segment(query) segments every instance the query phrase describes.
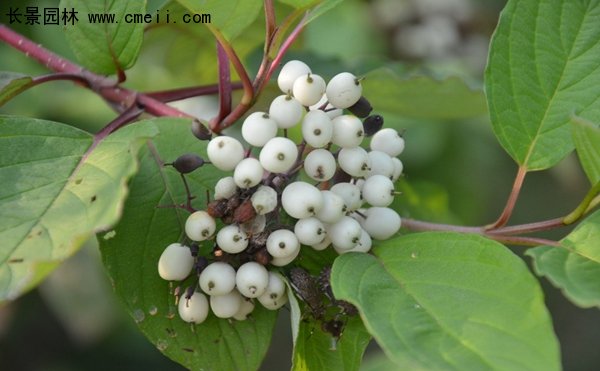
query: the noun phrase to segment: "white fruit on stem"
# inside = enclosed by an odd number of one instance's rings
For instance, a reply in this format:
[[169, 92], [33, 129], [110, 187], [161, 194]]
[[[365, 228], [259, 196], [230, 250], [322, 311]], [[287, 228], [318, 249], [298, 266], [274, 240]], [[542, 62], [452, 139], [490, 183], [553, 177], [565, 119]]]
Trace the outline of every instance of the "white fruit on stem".
[[365, 182], [362, 188], [362, 196], [366, 202], [373, 206], [382, 207], [388, 206], [393, 202], [395, 190], [394, 189], [394, 185], [391, 179], [383, 175], [373, 175], [365, 180]]
[[298, 149], [295, 143], [290, 139], [282, 137], [276, 137], [269, 140], [260, 151], [259, 159], [263, 168], [272, 173], [283, 173], [291, 169], [298, 157]]
[[331, 142], [333, 131], [333, 125], [329, 116], [324, 112], [320, 110], [307, 112], [302, 121], [302, 135], [307, 144], [315, 148], [320, 148], [324, 147]]
[[298, 77], [294, 82], [292, 89], [293, 96], [304, 106], [308, 107], [318, 102], [321, 98], [326, 88], [326, 84], [324, 80], [321, 76], [314, 74], [308, 73]]
[[279, 274], [269, 272], [269, 280], [268, 285], [266, 291], [262, 295], [258, 297], [258, 301], [266, 308], [270, 310], [276, 310], [283, 306], [287, 302], [286, 287], [285, 283]]
[[246, 298], [242, 297], [242, 302], [239, 309], [233, 316], [233, 318], [239, 321], [242, 321], [248, 319], [249, 315], [252, 313], [255, 307], [254, 301], [250, 298]]
[[[401, 228], [401, 219], [397, 212], [392, 209], [385, 207], [372, 207], [367, 209], [364, 214], [366, 218], [362, 219], [361, 224], [362, 226], [373, 239], [380, 240], [386, 240], [393, 236]], [[384, 223], [380, 222], [383, 220], [387, 221]]]
[[277, 193], [272, 187], [260, 185], [251, 197], [251, 201], [254, 209], [258, 215], [263, 215], [272, 212], [277, 206]]
[[300, 248], [300, 244], [294, 232], [286, 229], [280, 229], [272, 232], [268, 237], [266, 243], [266, 247], [269, 254], [275, 258], [285, 258], [294, 255]]
[[203, 241], [209, 238], [214, 234], [216, 227], [216, 223], [213, 217], [211, 216], [205, 211], [200, 210], [193, 213], [187, 218], [185, 225], [185, 230], [186, 234], [191, 240], [196, 241]]
[[321, 209], [323, 205], [323, 200], [320, 190], [312, 185], [301, 181], [297, 181], [287, 185], [283, 191], [281, 198], [282, 206], [287, 213], [294, 218], [298, 219], [307, 218], [316, 215]]
[[240, 188], [245, 189], [253, 187], [260, 183], [264, 172], [263, 168], [258, 160], [254, 158], [245, 158], [235, 167], [234, 171], [233, 178], [236, 184]]
[[362, 94], [362, 86], [358, 78], [349, 72], [342, 72], [332, 78], [327, 85], [326, 90], [327, 99], [335, 108], [345, 109], [355, 104], [360, 98]]
[[236, 273], [234, 268], [229, 264], [222, 262], [213, 262], [206, 267], [200, 275], [199, 280], [200, 289], [210, 295], [223, 295], [229, 293], [235, 287], [236, 281]]
[[360, 188], [356, 185], [344, 182], [336, 184], [330, 188], [331, 191], [342, 197], [343, 200], [346, 207], [346, 211], [352, 211], [357, 209], [361, 207], [363, 202]]
[[264, 146], [269, 140], [277, 135], [278, 127], [276, 121], [270, 118], [268, 114], [264, 112], [254, 112], [247, 117], [243, 122], [241, 132], [242, 132], [242, 136], [247, 143], [253, 146], [260, 147]]
[[354, 147], [352, 148], [343, 148], [339, 151], [338, 156], [338, 163], [341, 169], [350, 175], [354, 177], [365, 177], [370, 170], [371, 163], [369, 157], [367, 153], [363, 148], [359, 147]]
[[215, 200], [227, 199], [233, 196], [237, 190], [237, 187], [234, 180], [232, 176], [228, 176], [220, 179], [217, 182], [215, 186], [214, 196], [213, 196]]
[[330, 179], [334, 176], [337, 167], [335, 159], [331, 152], [324, 149], [314, 149], [304, 158], [304, 170], [308, 176], [317, 181], [326, 181]]
[[282, 95], [275, 98], [272, 102], [269, 108], [269, 117], [276, 121], [279, 128], [288, 129], [299, 123], [304, 112], [304, 109], [300, 102], [290, 95]]
[[236, 254], [246, 249], [248, 245], [248, 237], [246, 233], [240, 229], [240, 227], [236, 225], [226, 225], [217, 232], [216, 239], [217, 245], [225, 252], [232, 254]]
[[339, 222], [328, 226], [328, 236], [336, 249], [345, 250], [354, 248], [360, 240], [362, 231], [361, 225], [354, 219], [345, 215]]
[[234, 316], [239, 310], [242, 304], [243, 299], [238, 290], [234, 289], [230, 292], [222, 295], [214, 295], [210, 297], [210, 306], [213, 313], [216, 317], [221, 318], [230, 318]]
[[360, 146], [364, 137], [364, 131], [362, 121], [355, 116], [351, 115], [341, 115], [332, 120], [333, 128], [332, 142], [339, 147], [348, 148]]
[[380, 129], [376, 134], [374, 134], [371, 140], [370, 147], [372, 150], [376, 150], [381, 151], [387, 153], [390, 157], [395, 157], [401, 154], [405, 148], [405, 144], [404, 139], [400, 136], [396, 130], [389, 128]]
[[217, 168], [224, 171], [232, 171], [236, 166], [244, 157], [244, 150], [242, 144], [237, 139], [227, 136], [217, 136], [208, 143], [207, 150], [207, 154], [210, 161]]
[[236, 274], [236, 286], [239, 292], [244, 296], [248, 298], [256, 298], [263, 294], [267, 288], [269, 277], [268, 272], [264, 266], [255, 262], [247, 262], [240, 266]]
[[282, 68], [278, 76], [277, 80], [278, 86], [282, 92], [286, 94], [292, 91], [293, 85], [295, 81], [299, 76], [307, 74], [311, 72], [311, 70], [308, 65], [301, 61], [297, 60], [291, 60], [286, 63]]
[[378, 175], [382, 175], [392, 179], [394, 175], [395, 169], [394, 160], [386, 153], [381, 151], [373, 150], [368, 153], [370, 162], [370, 166], [371, 170], [368, 172], [367, 176]]
[[312, 246], [318, 244], [323, 241], [326, 236], [326, 230], [324, 224], [318, 219], [314, 217], [308, 217], [310, 218], [301, 219], [297, 221], [294, 227], [294, 233], [298, 239], [301, 244]]
[[346, 207], [344, 200], [341, 196], [329, 190], [324, 190], [326, 191], [321, 191], [323, 198], [323, 206], [320, 211], [316, 216], [320, 220], [325, 223], [329, 223], [329, 224], [338, 222], [345, 215]]
[[209, 303], [206, 297], [203, 293], [199, 292], [194, 292], [188, 300], [184, 295], [179, 298], [178, 309], [178, 313], [181, 319], [186, 322], [198, 324], [204, 322], [208, 316], [209, 308]]
[[190, 273], [194, 264], [194, 259], [189, 248], [188, 247], [178, 243], [172, 243], [165, 248], [158, 261], [158, 271], [161, 278], [170, 281], [183, 281]]

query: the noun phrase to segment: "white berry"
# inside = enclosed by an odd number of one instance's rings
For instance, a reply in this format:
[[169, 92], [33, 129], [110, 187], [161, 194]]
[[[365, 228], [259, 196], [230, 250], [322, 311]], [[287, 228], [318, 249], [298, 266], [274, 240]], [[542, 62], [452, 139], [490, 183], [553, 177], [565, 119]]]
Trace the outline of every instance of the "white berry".
[[280, 308], [287, 302], [286, 287], [285, 283], [281, 277], [277, 274], [269, 271], [269, 280], [268, 285], [266, 291], [262, 295], [258, 297], [258, 301], [266, 308], [270, 310], [275, 310]]
[[341, 115], [332, 120], [333, 130], [332, 142], [337, 145], [344, 148], [351, 147], [356, 147], [360, 145], [364, 137], [363, 123], [356, 116], [350, 115]]
[[307, 112], [302, 121], [302, 135], [307, 144], [315, 148], [321, 148], [326, 146], [331, 141], [333, 133], [333, 126], [332, 121], [326, 113], [320, 110]]
[[392, 179], [395, 171], [395, 167], [393, 159], [386, 153], [381, 151], [373, 150], [368, 153], [371, 167], [370, 165], [371, 170], [368, 172], [368, 176], [377, 175], [382, 175]]
[[351, 249], [357, 245], [360, 240], [362, 229], [360, 224], [354, 219], [345, 215], [340, 221], [328, 226], [328, 235], [335, 248], [343, 250]]
[[216, 317], [221, 318], [230, 318], [234, 316], [238, 311], [242, 305], [243, 299], [239, 292], [234, 289], [230, 292], [222, 295], [214, 295], [210, 297], [210, 306], [212, 311]]
[[317, 251], [321, 251], [324, 250], [331, 245], [331, 240], [327, 235], [320, 243], [313, 245], [311, 245], [312, 248]]
[[273, 258], [270, 262], [271, 265], [281, 267], [285, 266], [289, 264], [296, 259], [300, 252], [300, 249], [297, 249], [295, 253], [289, 256], [283, 257], [273, 257]]
[[236, 166], [244, 158], [244, 150], [242, 144], [237, 139], [226, 136], [219, 136], [212, 139], [207, 146], [207, 154], [210, 161], [217, 168], [224, 171], [232, 171]]
[[295, 254], [300, 248], [300, 244], [294, 232], [290, 231], [286, 229], [281, 229], [272, 232], [268, 237], [266, 243], [266, 247], [269, 254], [275, 258], [283, 258], [291, 256]]
[[344, 200], [341, 196], [329, 190], [330, 191], [322, 191], [323, 201], [323, 206], [320, 211], [316, 216], [317, 218], [325, 223], [335, 223], [339, 221], [345, 215], [346, 207]]
[[232, 266], [223, 262], [213, 262], [204, 269], [200, 275], [199, 280], [200, 288], [206, 293], [210, 295], [223, 295], [229, 293], [235, 287], [236, 281], [236, 272]]
[[159, 259], [158, 266], [158, 271], [161, 278], [170, 281], [180, 281], [186, 278], [190, 273], [193, 267], [194, 259], [189, 248], [189, 247], [176, 243], [172, 243], [165, 248]]
[[352, 73], [344, 72], [333, 77], [327, 85], [326, 90], [327, 99], [334, 107], [342, 109], [347, 108], [355, 104], [360, 98], [362, 94], [362, 86], [359, 80]]
[[334, 248], [338, 254], [342, 254], [350, 252], [361, 252], [365, 253], [369, 251], [370, 250], [372, 246], [372, 242], [371, 238], [368, 233], [364, 230], [362, 230], [360, 239], [356, 246], [350, 249], [346, 250], [337, 248], [335, 245]]
[[288, 184], [282, 192], [281, 200], [284, 210], [292, 217], [298, 219], [307, 218], [316, 215], [321, 209], [323, 205], [323, 201], [321, 191], [312, 185], [305, 182], [298, 181]]
[[404, 139], [400, 136], [396, 130], [390, 128], [380, 129], [377, 133], [375, 133], [371, 140], [370, 147], [372, 150], [376, 150], [381, 151], [387, 153], [390, 157], [395, 157], [402, 153], [404, 149], [405, 145]]
[[236, 274], [236, 287], [243, 296], [250, 298], [256, 298], [263, 294], [267, 288], [269, 277], [268, 272], [264, 266], [255, 262], [247, 262], [240, 266]]
[[205, 295], [200, 292], [194, 292], [188, 300], [185, 296], [180, 297], [178, 305], [178, 312], [181, 319], [186, 322], [198, 324], [204, 322], [208, 316], [209, 308], [209, 304], [207, 299]]
[[[384, 207], [371, 207], [364, 213], [366, 218], [362, 220], [361, 225], [373, 239], [380, 240], [385, 240], [393, 236], [401, 228], [401, 219], [397, 212], [392, 209]], [[384, 223], [380, 222], [383, 220], [387, 221]]]
[[399, 159], [394, 157], [392, 160], [394, 167], [393, 175], [392, 177], [392, 181], [397, 181], [402, 174], [403, 170], [403, 163]]
[[255, 307], [255, 305], [252, 299], [248, 298], [242, 298], [242, 302], [239, 309], [233, 316], [233, 318], [239, 321], [241, 321], [246, 320], [253, 311]]
[[185, 226], [185, 230], [186, 234], [191, 240], [196, 241], [203, 241], [209, 238], [214, 234], [216, 227], [216, 223], [213, 217], [209, 215], [206, 211], [196, 211], [189, 216], [186, 221]]
[[251, 197], [251, 200], [253, 207], [257, 214], [262, 215], [272, 212], [276, 208], [277, 204], [277, 192], [272, 188], [268, 186], [260, 186], [254, 193]]
[[344, 201], [345, 206], [347, 211], [352, 211], [357, 209], [361, 207], [363, 202], [362, 201], [361, 191], [359, 187], [353, 184], [342, 182], [343, 183], [338, 183], [331, 187], [331, 191], [341, 196]]
[[253, 146], [261, 147], [265, 145], [266, 142], [277, 135], [278, 126], [275, 120], [271, 119], [267, 113], [263, 112], [254, 112], [247, 117], [243, 122], [241, 132], [242, 132], [242, 136], [246, 142]]
[[291, 96], [287, 95], [282, 95], [275, 98], [270, 105], [269, 112], [270, 118], [276, 121], [279, 128], [285, 129], [293, 127], [301, 120], [304, 109], [300, 102]]
[[264, 170], [260, 163], [258, 159], [252, 158], [245, 158], [236, 166], [234, 171], [233, 178], [236, 184], [240, 188], [245, 189], [253, 187], [257, 185], [262, 179], [263, 174]]
[[329, 150], [321, 149], [315, 149], [307, 155], [304, 161], [304, 169], [307, 175], [313, 179], [319, 181], [326, 181], [330, 179], [334, 176], [337, 167], [335, 159]]
[[370, 165], [371, 165], [369, 157], [367, 153], [363, 148], [359, 147], [354, 147], [352, 148], [343, 148], [339, 151], [338, 156], [338, 163], [341, 169], [350, 175], [354, 177], [363, 177], [367, 175], [370, 170]]
[[281, 70], [278, 76], [277, 82], [279, 87], [282, 92], [287, 94], [292, 91], [293, 85], [296, 79], [302, 75], [309, 74], [311, 70], [308, 65], [301, 61], [295, 60], [291, 60], [284, 65]]
[[309, 218], [301, 219], [297, 221], [294, 227], [294, 233], [301, 244], [313, 246], [322, 242], [326, 236], [326, 230], [324, 224], [318, 219], [314, 217]]
[[214, 196], [214, 200], [227, 199], [233, 196], [237, 190], [237, 187], [234, 180], [232, 176], [230, 176], [219, 179], [215, 186]]
[[228, 253], [236, 254], [246, 249], [248, 245], [248, 237], [246, 233], [240, 229], [240, 227], [236, 225], [227, 225], [220, 229], [216, 236], [216, 242], [220, 249]]
[[282, 173], [290, 170], [296, 161], [298, 156], [298, 149], [295, 143], [290, 139], [282, 137], [276, 137], [269, 140], [262, 149], [259, 156], [260, 162], [264, 169], [273, 173]]
[[321, 98], [326, 88], [326, 84], [321, 76], [309, 73], [299, 76], [294, 82], [292, 90], [293, 95], [302, 105], [307, 107], [317, 103]]
[[394, 189], [394, 184], [390, 178], [382, 175], [373, 175], [365, 180], [362, 190], [362, 196], [366, 202], [373, 206], [384, 207], [389, 205], [393, 202], [395, 190]]

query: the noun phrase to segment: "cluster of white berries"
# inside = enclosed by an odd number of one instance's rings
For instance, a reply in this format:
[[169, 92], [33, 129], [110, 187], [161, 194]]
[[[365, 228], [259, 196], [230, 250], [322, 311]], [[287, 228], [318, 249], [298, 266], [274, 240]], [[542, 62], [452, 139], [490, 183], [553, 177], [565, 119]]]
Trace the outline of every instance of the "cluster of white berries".
[[[327, 83], [301, 61], [289, 61], [281, 70], [277, 82], [283, 93], [272, 101], [268, 112], [253, 112], [244, 121], [240, 132], [250, 148], [246, 148], [238, 139], [223, 135], [214, 137], [207, 145], [208, 161], [219, 170], [234, 172], [216, 183], [212, 200], [207, 209], [193, 212], [185, 223], [186, 236], [195, 244], [214, 242], [211, 264], [188, 247], [177, 243], [167, 246], [159, 261], [159, 275], [167, 281], [183, 281], [195, 270], [199, 274], [198, 287], [179, 300], [179, 313], [182, 320], [199, 324], [206, 319], [210, 308], [217, 317], [243, 320], [253, 311], [255, 298], [267, 309], [278, 309], [287, 302], [286, 289], [282, 276], [265, 267], [285, 267], [299, 255], [302, 244], [321, 251], [331, 245], [339, 254], [350, 252], [369, 252], [373, 240], [387, 240], [400, 229], [401, 218], [390, 206], [395, 196], [394, 182], [402, 175], [403, 165], [397, 157], [404, 149], [404, 139], [394, 129], [381, 129], [382, 116], [368, 116], [372, 108], [362, 94], [361, 80], [349, 72], [339, 73]], [[299, 124], [302, 130], [302, 143], [296, 143], [286, 136], [286, 130]], [[364, 137], [372, 135], [369, 152], [362, 147]], [[226, 225], [217, 230], [217, 218]], [[294, 221], [287, 223], [282, 210]]]

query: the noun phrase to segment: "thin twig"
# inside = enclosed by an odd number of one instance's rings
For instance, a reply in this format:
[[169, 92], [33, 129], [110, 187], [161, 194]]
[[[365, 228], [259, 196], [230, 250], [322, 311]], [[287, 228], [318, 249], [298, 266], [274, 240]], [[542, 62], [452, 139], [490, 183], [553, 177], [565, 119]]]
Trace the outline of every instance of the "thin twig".
[[524, 166], [520, 166], [515, 177], [512, 189], [504, 209], [497, 220], [493, 223], [485, 228], [488, 230], [493, 230], [505, 226], [511, 216], [513, 211], [525, 178], [528, 169]]

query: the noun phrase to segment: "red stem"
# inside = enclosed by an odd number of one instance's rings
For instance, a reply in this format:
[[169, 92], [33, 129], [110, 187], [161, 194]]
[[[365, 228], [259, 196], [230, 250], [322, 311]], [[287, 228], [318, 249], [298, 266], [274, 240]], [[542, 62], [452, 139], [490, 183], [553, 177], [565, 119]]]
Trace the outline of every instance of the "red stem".
[[526, 167], [520, 166], [516, 175], [511, 192], [508, 199], [505, 207], [498, 219], [492, 224], [485, 228], [489, 230], [494, 230], [499, 228], [505, 226], [511, 216], [513, 211], [525, 178], [527, 171]]
[[[30, 57], [45, 65], [51, 70], [60, 73], [60, 79], [66, 78], [73, 80], [83, 81], [88, 88], [94, 91], [116, 107], [120, 111], [124, 111], [131, 107], [138, 106], [143, 107], [145, 111], [153, 115], [158, 116], [192, 117], [151, 97], [135, 91], [118, 86], [114, 80], [93, 73], [61, 57], [38, 44], [17, 33], [4, 25], [0, 25], [0, 39], [21, 52]], [[41, 82], [53, 80], [48, 76], [40, 78]]]
[[[145, 95], [162, 102], [168, 102], [199, 96], [218, 94], [219, 88], [218, 84], [211, 84], [211, 85], [188, 87], [161, 91], [149, 92], [144, 93]], [[242, 84], [239, 82], [235, 82], [231, 83], [231, 90], [238, 90], [242, 88]]]
[[219, 110], [218, 114], [214, 119], [212, 124], [211, 122], [211, 127], [216, 127], [220, 121], [231, 112], [232, 104], [231, 74], [230, 71], [230, 61], [228, 56], [221, 44], [217, 41], [217, 53], [219, 77]]

